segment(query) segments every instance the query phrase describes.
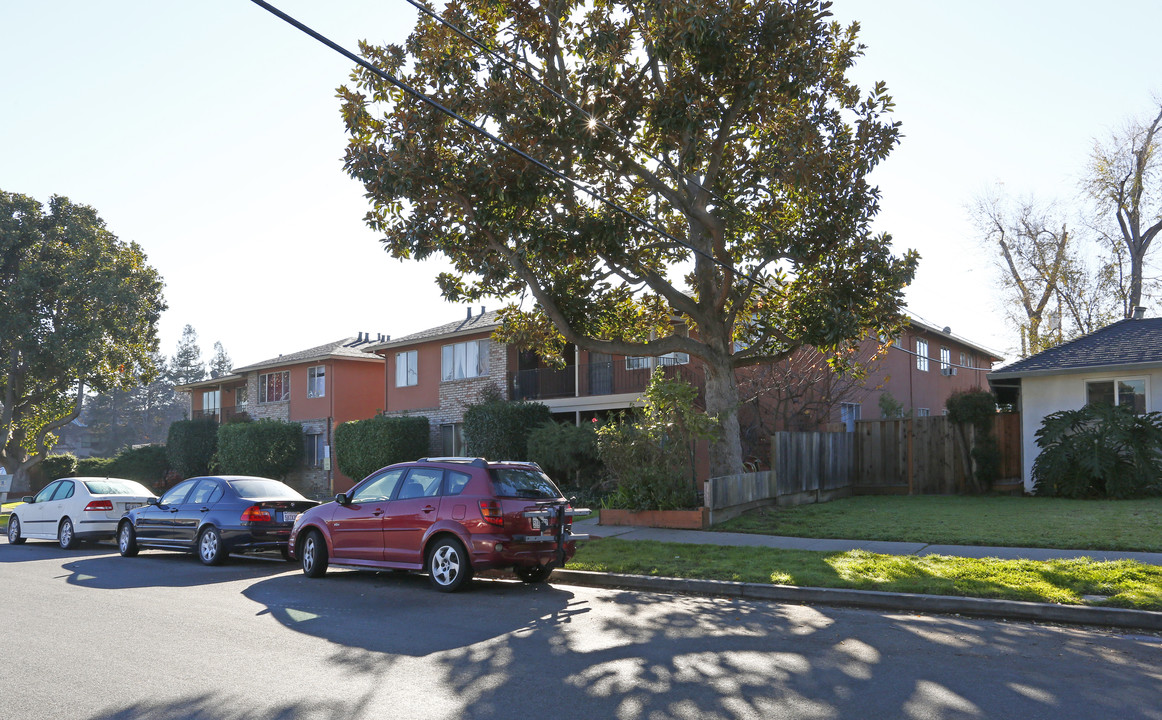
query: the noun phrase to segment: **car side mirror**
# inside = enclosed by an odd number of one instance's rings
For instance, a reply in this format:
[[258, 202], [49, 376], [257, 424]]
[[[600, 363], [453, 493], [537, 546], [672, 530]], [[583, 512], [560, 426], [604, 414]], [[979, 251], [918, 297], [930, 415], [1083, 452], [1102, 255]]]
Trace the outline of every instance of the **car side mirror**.
[[146, 505], [151, 505], [160, 506], [160, 498], [152, 497], [146, 500]]
[[34, 496], [23, 496], [22, 498], [22, 502], [27, 504], [35, 502], [34, 501]]
[[346, 493], [337, 493], [334, 499], [336, 503], [342, 506], [346, 506], [350, 503], [350, 499]]

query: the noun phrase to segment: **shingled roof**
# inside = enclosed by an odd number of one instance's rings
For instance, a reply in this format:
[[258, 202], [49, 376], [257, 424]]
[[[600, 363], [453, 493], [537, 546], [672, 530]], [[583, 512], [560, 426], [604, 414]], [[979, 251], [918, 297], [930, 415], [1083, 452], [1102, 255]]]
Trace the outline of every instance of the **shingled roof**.
[[1052, 374], [1131, 366], [1162, 365], [1162, 318], [1124, 319], [1092, 333], [1054, 347], [991, 372], [990, 379]]
[[364, 351], [373, 352], [408, 345], [412, 345], [429, 340], [454, 337], [468, 334], [491, 331], [500, 326], [499, 311], [491, 311], [464, 318], [456, 322], [449, 323], [395, 339], [366, 346]]
[[349, 337], [329, 343], [297, 352], [286, 354], [232, 370], [234, 374], [257, 370], [331, 358], [343, 358], [359, 360], [380, 360], [376, 356], [368, 354], [365, 350], [373, 345], [372, 337], [368, 334], [355, 337]]

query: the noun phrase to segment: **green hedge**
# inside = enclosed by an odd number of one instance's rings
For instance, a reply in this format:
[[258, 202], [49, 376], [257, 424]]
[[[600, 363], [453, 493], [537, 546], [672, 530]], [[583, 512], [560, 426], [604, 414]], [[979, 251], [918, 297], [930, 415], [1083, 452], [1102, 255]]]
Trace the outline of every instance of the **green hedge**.
[[179, 420], [171, 424], [166, 445], [166, 455], [171, 468], [183, 477], [190, 477], [209, 474], [213, 457], [217, 447], [218, 424], [214, 419]]
[[552, 422], [536, 428], [529, 434], [527, 443], [528, 459], [539, 464], [558, 484], [572, 488], [592, 488], [600, 483], [604, 477], [603, 466], [597, 452], [597, 436], [594, 423], [587, 423], [581, 426]]
[[490, 400], [479, 404], [469, 406], [464, 416], [463, 433], [468, 454], [493, 460], [508, 460], [521, 461], [528, 460], [528, 439], [531, 432], [539, 426], [552, 422], [550, 409], [541, 403], [527, 402], [509, 402], [502, 400]]
[[232, 423], [219, 426], [217, 434], [217, 457], [218, 471], [225, 474], [251, 475], [279, 479], [283, 479], [302, 462], [304, 449], [302, 424], [268, 419], [255, 422]]
[[77, 463], [75, 474], [82, 477], [105, 477], [116, 476], [112, 469], [115, 458], [90, 457], [81, 459]]
[[412, 461], [429, 454], [430, 448], [430, 423], [428, 417], [418, 416], [378, 417], [365, 420], [346, 422], [337, 427], [335, 433], [335, 457], [339, 470], [353, 480], [358, 481], [380, 468], [399, 462]]

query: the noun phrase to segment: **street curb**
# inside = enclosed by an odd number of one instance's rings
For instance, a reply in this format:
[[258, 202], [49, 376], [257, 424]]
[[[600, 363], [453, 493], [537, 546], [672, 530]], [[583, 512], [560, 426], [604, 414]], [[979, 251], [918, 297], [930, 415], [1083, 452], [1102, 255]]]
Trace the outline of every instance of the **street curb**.
[[802, 604], [814, 604], [941, 614], [956, 614], [984, 617], [1149, 630], [1162, 630], [1162, 612], [978, 598], [845, 589], [821, 588], [711, 580], [688, 579], [555, 569], [551, 580], [556, 583], [597, 587], [774, 601]]

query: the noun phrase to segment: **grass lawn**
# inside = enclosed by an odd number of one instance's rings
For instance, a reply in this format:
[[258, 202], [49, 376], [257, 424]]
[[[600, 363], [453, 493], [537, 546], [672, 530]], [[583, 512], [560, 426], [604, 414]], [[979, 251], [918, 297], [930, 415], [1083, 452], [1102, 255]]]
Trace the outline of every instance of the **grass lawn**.
[[716, 526], [714, 530], [800, 537], [919, 542], [947, 544], [1162, 552], [1162, 497], [1142, 500], [1075, 500], [1027, 497], [909, 496], [860, 496], [825, 503], [758, 510]]
[[[631, 541], [608, 538], [583, 543], [567, 569], [644, 575], [839, 588], [1006, 599], [1069, 604], [1094, 604], [1149, 610], [1162, 610], [1162, 568], [1130, 561], [1099, 562], [1087, 559], [1048, 561], [973, 559], [939, 556], [922, 557], [881, 555], [858, 550], [840, 553]], [[1106, 601], [1087, 603], [1082, 595], [1105, 595]]]

